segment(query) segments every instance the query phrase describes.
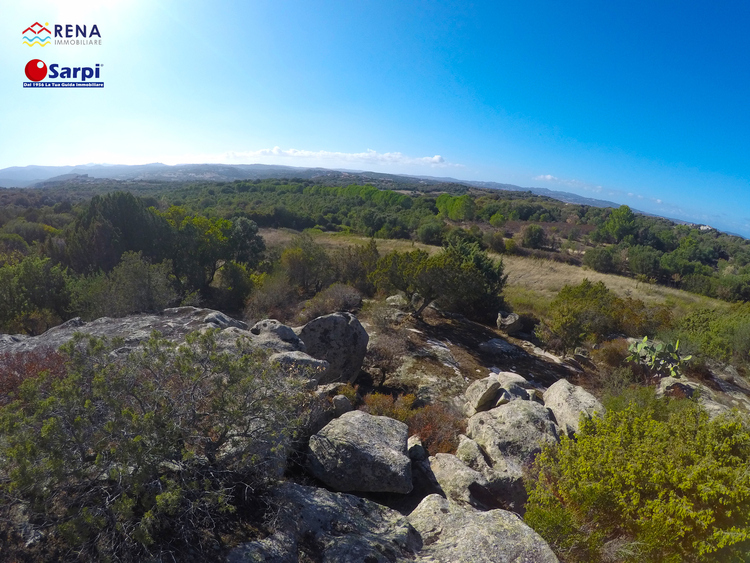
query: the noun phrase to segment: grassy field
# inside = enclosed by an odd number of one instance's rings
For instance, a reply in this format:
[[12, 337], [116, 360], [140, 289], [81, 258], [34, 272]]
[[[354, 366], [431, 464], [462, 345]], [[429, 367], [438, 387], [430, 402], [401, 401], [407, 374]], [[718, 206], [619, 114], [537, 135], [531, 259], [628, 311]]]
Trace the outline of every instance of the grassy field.
[[[536, 258], [507, 255], [502, 255], [508, 282], [504, 294], [507, 302], [519, 313], [541, 314], [563, 286], [578, 284], [586, 278], [594, 282], [602, 281], [612, 291], [622, 297], [634, 297], [650, 304], [665, 304], [671, 308], [675, 316], [679, 317], [700, 307], [728, 309], [729, 303], [673, 288], [640, 282], [634, 279], [610, 274], [603, 274], [587, 268]], [[369, 238], [343, 233], [313, 233], [315, 240], [326, 248], [331, 249], [344, 245], [365, 244]], [[406, 251], [420, 248], [430, 253], [439, 252], [441, 248], [407, 240], [376, 239], [381, 254], [394, 250]], [[286, 245], [297, 232], [286, 229], [261, 229], [261, 234], [269, 247]]]

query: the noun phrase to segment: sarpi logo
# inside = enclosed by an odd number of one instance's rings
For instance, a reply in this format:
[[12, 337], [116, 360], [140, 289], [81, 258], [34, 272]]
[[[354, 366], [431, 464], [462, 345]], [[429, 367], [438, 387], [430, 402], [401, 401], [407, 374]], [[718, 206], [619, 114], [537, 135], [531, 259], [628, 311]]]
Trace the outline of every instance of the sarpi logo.
[[[57, 63], [50, 64], [48, 68], [45, 62], [39, 59], [33, 59], [28, 62], [25, 67], [25, 74], [30, 82], [24, 82], [23, 87], [104, 87], [104, 83], [100, 81], [87, 82], [87, 80], [96, 79], [100, 79], [100, 72], [103, 65], [97, 64], [93, 67], [73, 67], [61, 66]], [[45, 78], [54, 79], [58, 78], [63, 79], [73, 79], [77, 81], [44, 81]]]
[[24, 39], [23, 43], [31, 47], [32, 46], [38, 45], [43, 47], [48, 45], [50, 41], [49, 42], [51, 31], [45, 27], [50, 25], [46, 22], [44, 26], [38, 22], [36, 22], [25, 29], [22, 33]]

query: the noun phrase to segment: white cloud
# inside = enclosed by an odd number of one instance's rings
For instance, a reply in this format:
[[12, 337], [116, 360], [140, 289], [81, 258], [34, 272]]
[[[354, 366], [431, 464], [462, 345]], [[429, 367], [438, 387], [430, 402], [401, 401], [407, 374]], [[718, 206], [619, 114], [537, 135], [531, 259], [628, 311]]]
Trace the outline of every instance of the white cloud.
[[391, 152], [381, 153], [371, 149], [364, 152], [354, 153], [321, 150], [317, 151], [294, 149], [283, 149], [277, 146], [271, 149], [262, 149], [254, 151], [230, 152], [224, 154], [221, 161], [235, 163], [251, 163], [263, 160], [271, 159], [277, 162], [281, 160], [306, 160], [314, 163], [331, 162], [361, 164], [382, 166], [393, 165], [425, 166], [434, 167], [460, 167], [460, 165], [447, 162], [441, 155], [418, 157], [407, 156], [400, 152]]
[[552, 175], [548, 174], [544, 175], [540, 175], [533, 178], [534, 180], [547, 181], [558, 181], [560, 180], [556, 177]]

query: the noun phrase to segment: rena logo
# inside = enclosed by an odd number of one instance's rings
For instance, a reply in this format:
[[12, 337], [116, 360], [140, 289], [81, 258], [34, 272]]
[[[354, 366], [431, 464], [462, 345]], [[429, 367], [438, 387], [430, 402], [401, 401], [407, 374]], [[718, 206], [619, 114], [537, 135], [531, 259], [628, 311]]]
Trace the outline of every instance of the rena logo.
[[46, 26], [50, 25], [46, 22], [44, 26], [38, 22], [36, 22], [28, 27], [22, 33], [24, 39], [23, 43], [31, 47], [32, 46], [38, 45], [43, 47], [49, 45], [50, 31]]
[[[57, 87], [103, 87], [104, 82], [87, 82], [87, 80], [100, 78], [100, 71], [103, 65], [97, 64], [93, 67], [62, 67], [56, 63], [50, 65], [48, 70], [47, 65], [41, 59], [33, 59], [28, 62], [25, 67], [25, 75], [32, 83], [24, 83], [24, 87], [36, 86]], [[50, 79], [74, 79], [78, 82], [41, 82], [47, 77]]]

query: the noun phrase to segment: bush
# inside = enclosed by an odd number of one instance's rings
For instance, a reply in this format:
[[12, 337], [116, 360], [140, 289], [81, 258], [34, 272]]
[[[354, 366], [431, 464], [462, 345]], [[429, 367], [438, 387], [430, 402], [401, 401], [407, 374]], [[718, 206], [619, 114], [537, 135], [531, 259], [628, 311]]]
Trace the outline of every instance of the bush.
[[375, 294], [375, 287], [369, 278], [369, 274], [375, 270], [379, 254], [374, 238], [366, 244], [345, 247], [335, 250], [332, 256], [333, 265], [335, 272], [335, 279], [339, 282], [352, 286], [364, 295], [371, 296]]
[[16, 398], [18, 390], [22, 383], [28, 379], [37, 377], [43, 374], [50, 380], [58, 379], [64, 376], [66, 372], [63, 356], [53, 349], [42, 348], [28, 351], [12, 353], [8, 352], [0, 354], [0, 406], [4, 406]]
[[389, 394], [373, 393], [363, 397], [363, 405], [359, 408], [373, 415], [389, 417], [406, 423], [409, 428], [409, 435], [418, 435], [425, 449], [432, 455], [439, 453], [455, 453], [459, 441], [459, 437], [466, 429], [466, 420], [462, 413], [451, 407], [440, 403], [431, 404], [415, 408], [416, 397], [412, 394], [394, 396]]
[[656, 400], [651, 389], [643, 389], [644, 396], [619, 409], [611, 404], [605, 418], [582, 419], [581, 430], [574, 439], [563, 436], [559, 445], [545, 448], [536, 461], [532, 479], [528, 482], [529, 498], [525, 520], [546, 539], [561, 558], [568, 562], [610, 560], [640, 562], [717, 562], [744, 561], [750, 545], [750, 474], [746, 470], [750, 457], [750, 432], [746, 421], [735, 414], [711, 420], [695, 401]]
[[109, 352], [118, 344], [80, 335], [60, 349], [67, 357], [67, 375], [54, 381], [43, 375], [24, 381], [18, 399], [0, 410], [0, 474], [7, 475], [0, 488], [7, 503], [0, 505], [0, 532], [13, 535], [11, 513], [23, 505], [29, 515], [29, 526], [59, 541], [57, 552], [53, 541], [41, 543], [34, 560], [60, 560], [66, 551], [88, 561], [142, 561], [150, 558], [214, 560], [223, 536], [243, 525], [244, 515], [258, 503], [260, 492], [269, 479], [279, 477], [302, 396], [295, 378], [281, 377], [252, 353], [247, 342], [240, 340], [232, 353], [219, 350], [214, 331], [189, 335], [181, 347], [156, 336], [122, 360]]
[[379, 260], [371, 278], [380, 291], [400, 290], [404, 292], [408, 301], [414, 308], [413, 315], [419, 317], [429, 304], [437, 300], [440, 305], [448, 310], [458, 312], [477, 320], [494, 321], [502, 303], [501, 293], [507, 279], [503, 274], [503, 261], [495, 264], [476, 243], [457, 242], [444, 249], [441, 253], [431, 256], [420, 250], [407, 253], [391, 252]]
[[371, 374], [375, 370], [379, 371], [383, 382], [388, 375], [395, 373], [398, 368], [402, 365], [409, 349], [408, 333], [402, 329], [395, 329], [388, 324], [385, 332], [372, 339], [368, 348], [364, 362]]
[[303, 324], [317, 317], [331, 313], [342, 311], [353, 312], [361, 306], [362, 302], [362, 296], [355, 288], [339, 283], [335, 283], [319, 293], [311, 299], [306, 302], [297, 320]]
[[246, 321], [251, 324], [266, 318], [273, 318], [285, 322], [292, 319], [299, 300], [297, 293], [284, 272], [277, 272], [270, 274], [264, 274], [258, 277], [258, 287], [251, 295], [247, 302], [244, 315]]
[[88, 320], [106, 316], [121, 317], [134, 313], [159, 312], [173, 304], [176, 300], [178, 295], [174, 287], [175, 278], [172, 273], [171, 261], [167, 260], [158, 264], [151, 264], [139, 253], [125, 252], [120, 263], [108, 274], [103, 273], [80, 279], [74, 286], [74, 307], [81, 316]]
[[413, 413], [413, 406], [416, 399], [415, 395], [410, 394], [394, 396], [389, 394], [373, 393], [363, 397], [363, 404], [359, 409], [375, 416], [385, 416], [405, 423]]
[[629, 336], [639, 336], [643, 334], [651, 334], [670, 325], [671, 321], [671, 312], [664, 306], [647, 307], [642, 301], [630, 298], [620, 299], [600, 281], [595, 284], [585, 278], [578, 286], [565, 285], [550, 305], [546, 325], [538, 330], [538, 336], [549, 344], [555, 340], [563, 352], [572, 349], [586, 341], [595, 343], [614, 333], [624, 333]]
[[455, 453], [459, 443], [459, 435], [466, 431], [466, 418], [454, 408], [440, 403], [435, 403], [427, 405], [413, 413], [407, 421], [410, 434], [419, 436], [426, 450], [432, 455], [439, 453]]
[[598, 272], [606, 273], [615, 271], [615, 264], [612, 251], [608, 248], [603, 248], [597, 247], [586, 250], [583, 259], [583, 265], [589, 267]]
[[522, 236], [522, 246], [527, 248], [538, 249], [545, 248], [548, 244], [548, 238], [545, 231], [541, 226], [532, 224], [525, 227]]

